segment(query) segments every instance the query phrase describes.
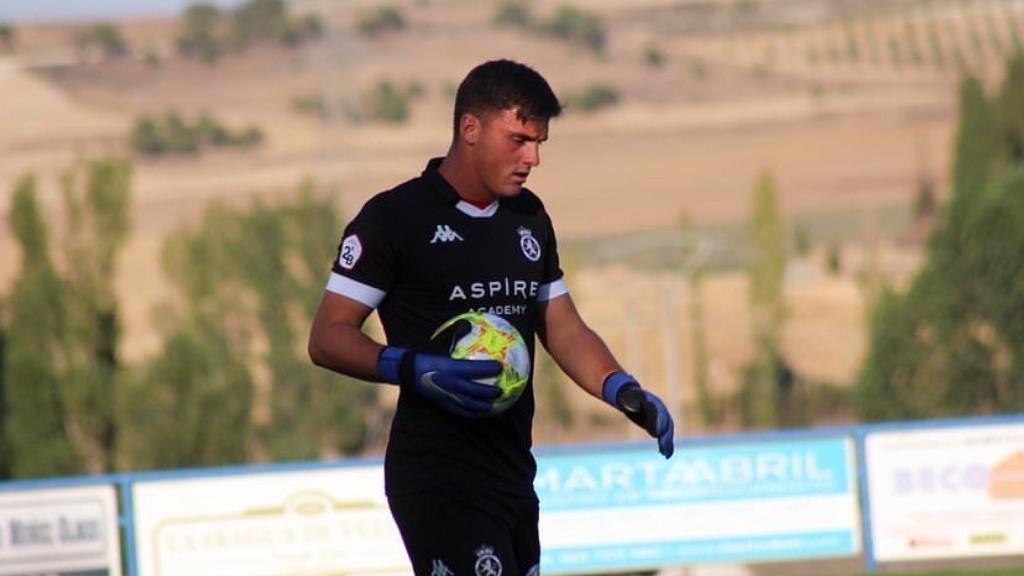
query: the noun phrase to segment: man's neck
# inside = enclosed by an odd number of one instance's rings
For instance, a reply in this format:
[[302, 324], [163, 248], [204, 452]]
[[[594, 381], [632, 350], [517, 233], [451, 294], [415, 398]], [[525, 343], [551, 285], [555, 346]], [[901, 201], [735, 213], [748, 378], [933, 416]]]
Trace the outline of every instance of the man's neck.
[[489, 192], [471, 168], [467, 160], [459, 155], [456, 150], [450, 150], [437, 170], [455, 190], [461, 199], [479, 208], [484, 208], [490, 205], [495, 201], [495, 197]]

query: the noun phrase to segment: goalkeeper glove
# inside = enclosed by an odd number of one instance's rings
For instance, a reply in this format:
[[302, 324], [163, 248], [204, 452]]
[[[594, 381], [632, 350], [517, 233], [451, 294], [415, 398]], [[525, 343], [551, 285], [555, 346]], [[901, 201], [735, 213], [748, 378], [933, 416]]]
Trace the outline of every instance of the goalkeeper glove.
[[674, 449], [674, 422], [663, 402], [654, 394], [642, 389], [634, 377], [622, 371], [617, 371], [606, 377], [602, 391], [603, 399], [609, 404], [620, 410], [632, 421], [658, 440], [659, 451], [666, 459], [672, 456]]
[[497, 376], [503, 369], [501, 362], [490, 360], [458, 360], [444, 356], [417, 352], [396, 346], [388, 346], [383, 349], [378, 358], [378, 371], [382, 381], [412, 387], [420, 394], [433, 401], [450, 413], [469, 418], [477, 418], [488, 415], [492, 409], [492, 402], [502, 393], [498, 387], [477, 382], [473, 379]]

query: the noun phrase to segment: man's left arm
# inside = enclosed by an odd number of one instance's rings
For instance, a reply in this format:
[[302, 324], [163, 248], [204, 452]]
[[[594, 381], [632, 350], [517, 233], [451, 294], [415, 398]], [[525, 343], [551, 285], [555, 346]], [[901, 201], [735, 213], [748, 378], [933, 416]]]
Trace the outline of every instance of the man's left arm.
[[644, 429], [653, 437], [658, 439], [659, 451], [667, 458], [671, 456], [674, 450], [673, 440], [674, 426], [671, 416], [663, 402], [654, 394], [643, 389], [634, 377], [624, 371], [604, 342], [581, 318], [569, 294], [564, 293], [541, 304], [538, 335], [548, 352], [564, 372], [583, 389], [623, 412], [629, 419]]

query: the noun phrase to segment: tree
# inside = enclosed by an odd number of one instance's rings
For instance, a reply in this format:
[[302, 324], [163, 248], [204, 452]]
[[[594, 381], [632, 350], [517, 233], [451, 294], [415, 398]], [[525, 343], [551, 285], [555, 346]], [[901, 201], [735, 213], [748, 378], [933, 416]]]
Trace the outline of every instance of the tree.
[[21, 264], [12, 289], [8, 353], [5, 369], [5, 406], [8, 412], [4, 424], [11, 460], [10, 471], [14, 477], [34, 477], [77, 473], [82, 471], [82, 463], [68, 435], [58, 364], [62, 356], [62, 339], [66, 333], [68, 292], [58, 275], [50, 254], [48, 228], [36, 200], [36, 183], [33, 177], [24, 177], [15, 185], [9, 223], [22, 252]]
[[603, 54], [606, 45], [607, 35], [604, 22], [598, 15], [570, 6], [562, 6], [556, 12], [552, 18], [540, 26], [540, 30], [564, 40], [584, 47], [597, 54]]
[[528, 4], [522, 0], [505, 0], [498, 8], [493, 20], [494, 23], [499, 26], [528, 29], [533, 25], [534, 18]]
[[0, 50], [13, 50], [16, 43], [16, 29], [12, 25], [4, 23], [0, 23]]
[[786, 233], [777, 204], [774, 180], [770, 173], [763, 173], [757, 183], [754, 199], [754, 210], [748, 227], [753, 253], [748, 270], [752, 326], [755, 345], [754, 359], [744, 369], [744, 413], [746, 421], [754, 426], [765, 427], [776, 426], [779, 422], [778, 406], [779, 400], [779, 376], [783, 367], [779, 343], [784, 311], [783, 292], [786, 257], [785, 247]]
[[1014, 153], [1024, 127], [999, 118], [1007, 102], [1019, 102], [1024, 85], [1017, 79], [1011, 63], [998, 100], [990, 103], [977, 80], [967, 77], [961, 85], [959, 126], [956, 137], [952, 195], [930, 237], [925, 263], [905, 294], [885, 290], [873, 310], [870, 351], [858, 379], [858, 410], [867, 419], [932, 417], [1021, 411], [1024, 407], [1024, 340], [1017, 311], [1024, 308], [1024, 290], [1020, 282], [1024, 266], [1024, 166]]
[[[139, 370], [123, 402], [125, 422], [137, 440], [122, 453], [125, 467], [196, 466], [263, 460], [305, 459], [351, 453], [364, 447], [370, 423], [378, 418], [375, 388], [312, 366], [305, 353], [305, 334], [323, 291], [325, 264], [333, 258], [335, 248], [329, 241], [341, 228], [335, 203], [314, 199], [311, 184], [305, 184], [296, 197], [275, 206], [259, 201], [243, 212], [215, 206], [208, 210], [199, 229], [183, 231], [170, 239], [164, 253], [165, 270], [181, 297], [182, 306], [173, 312], [162, 352]], [[177, 446], [172, 450], [160, 450], [167, 435], [175, 435]]]
[[11, 460], [7, 437], [6, 424], [8, 413], [6, 402], [6, 368], [7, 348], [6, 327], [8, 322], [5, 313], [4, 302], [0, 299], [0, 478], [10, 478]]
[[357, 32], [362, 35], [370, 37], [375, 37], [387, 33], [400, 31], [406, 28], [407, 24], [406, 20], [399, 8], [392, 6], [381, 6], [371, 12], [360, 16], [355, 26]]
[[189, 56], [197, 56], [205, 63], [213, 63], [220, 57], [222, 50], [221, 29], [224, 25], [222, 12], [212, 4], [199, 3], [188, 6], [182, 18], [182, 28], [177, 40], [177, 46], [179, 53]]
[[232, 42], [235, 48], [240, 50], [248, 47], [251, 43], [267, 40], [286, 40], [290, 29], [287, 9], [284, 0], [249, 0], [233, 12]]
[[78, 39], [79, 49], [84, 51], [94, 48], [106, 59], [118, 58], [129, 55], [129, 48], [120, 31], [115, 25], [107, 23], [101, 23], [90, 28], [81, 34]]
[[409, 96], [398, 89], [392, 82], [385, 80], [378, 83], [375, 90], [367, 97], [368, 117], [372, 120], [395, 124], [404, 123], [408, 118], [410, 113], [409, 106]]
[[77, 451], [84, 457], [90, 472], [95, 473], [112, 470], [116, 437], [116, 429], [111, 401], [115, 394], [119, 376], [120, 313], [114, 287], [117, 258], [128, 236], [132, 167], [126, 160], [106, 159], [77, 166], [64, 175], [62, 187], [68, 223], [63, 245], [65, 283], [75, 288], [68, 300], [67, 333], [62, 376], [67, 419]]
[[954, 147], [952, 178], [953, 201], [958, 203], [949, 207], [949, 212], [955, 216], [967, 210], [965, 203], [969, 203], [989, 180], [993, 166], [993, 159], [999, 149], [997, 121], [995, 110], [986, 97], [983, 86], [977, 78], [968, 75], [961, 81], [959, 91], [959, 122]]
[[59, 269], [51, 254], [48, 228], [35, 200], [35, 180], [27, 176], [16, 187], [10, 221], [22, 251], [22, 265], [13, 289], [9, 355], [5, 371], [6, 431], [10, 440], [11, 470], [15, 476], [39, 476], [85, 472], [97, 473], [111, 470], [117, 433], [111, 403], [119, 376], [118, 348], [119, 330], [118, 310], [113, 288], [117, 256], [128, 233], [127, 209], [130, 201], [131, 166], [123, 160], [110, 159], [81, 164], [66, 172], [61, 183], [67, 221]]
[[1003, 153], [1003, 162], [1007, 165], [1019, 165], [1024, 164], [1024, 53], [1017, 52], [1007, 63], [1005, 75], [1001, 90], [995, 102]]
[[138, 119], [135, 124], [129, 139], [133, 150], [148, 155], [157, 156], [163, 154], [167, 149], [167, 144], [159, 129], [156, 122], [150, 117], [145, 116]]

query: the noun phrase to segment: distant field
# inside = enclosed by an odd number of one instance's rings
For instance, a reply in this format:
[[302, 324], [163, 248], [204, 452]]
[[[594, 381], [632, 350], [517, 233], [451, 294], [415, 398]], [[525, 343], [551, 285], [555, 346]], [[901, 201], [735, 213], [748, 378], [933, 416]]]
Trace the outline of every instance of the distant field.
[[[411, 25], [401, 33], [372, 39], [350, 34], [354, 19], [374, 2], [304, 1], [302, 9], [321, 10], [334, 35], [328, 41], [295, 50], [264, 48], [208, 66], [172, 55], [178, 24], [169, 20], [118, 22], [130, 45], [165, 56], [158, 67], [139, 58], [75, 64], [75, 26], [25, 26], [18, 51], [0, 59], [0, 297], [7, 291], [20, 259], [6, 223], [10, 190], [18, 177], [35, 172], [55, 230], [60, 229], [58, 174], [79, 157], [124, 150], [124, 139], [139, 114], [207, 111], [231, 126], [258, 121], [268, 136], [264, 147], [248, 152], [219, 152], [194, 158], [139, 159], [135, 163], [131, 236], [120, 259], [117, 282], [124, 315], [124, 357], [131, 362], [153, 353], [162, 342], [152, 322], [154, 308], [173, 298], [160, 266], [160, 251], [169, 233], [197, 223], [211, 200], [242, 207], [256, 198], [285, 198], [305, 176], [337, 191], [343, 211], [349, 216], [370, 196], [418, 173], [429, 156], [444, 154], [450, 134], [451, 88], [470, 67], [487, 58], [509, 57], [528, 62], [544, 73], [562, 95], [598, 82], [612, 85], [622, 96], [618, 106], [592, 114], [570, 112], [553, 123], [541, 166], [528, 183], [543, 198], [565, 248], [582, 250], [572, 288], [582, 311], [622, 357], [655, 388], [673, 388], [661, 343], [668, 333], [680, 343], [679, 389], [687, 389], [691, 359], [690, 292], [661, 252], [626, 252], [674, 231], [684, 216], [714, 244], [702, 293], [707, 332], [709, 377], [715, 389], [732, 390], [751, 349], [742, 251], [754, 184], [764, 170], [774, 174], [781, 209], [790, 223], [798, 223], [815, 246], [795, 267], [787, 291], [786, 353], [800, 374], [819, 382], [845, 386], [853, 380], [865, 346], [864, 295], [858, 284], [872, 233], [882, 238], [880, 258], [904, 274], [914, 268], [916, 245], [896, 242], [908, 233], [907, 211], [922, 175], [932, 177], [939, 197], [946, 193], [955, 120], [956, 49], [980, 70], [1010, 45], [1023, 20], [1019, 3], [976, 2], [960, 8], [943, 3], [877, 2], [857, 4], [885, 9], [848, 13], [835, 2], [762, 0], [759, 13], [733, 18], [734, 1], [704, 2], [578, 0], [608, 22], [608, 47], [601, 57], [542, 35], [491, 26], [496, 3], [399, 1]], [[329, 95], [351, 106], [381, 80], [419, 84], [424, 94], [403, 126], [360, 124], [340, 115], [327, 120], [295, 112], [295, 98]], [[842, 248], [843, 270], [833, 276], [824, 271], [825, 251]], [[645, 65], [645, 52], [656, 49], [664, 58], [660, 66]], [[718, 6], [710, 12], [684, 5]], [[546, 18], [554, 9], [537, 9]]]

